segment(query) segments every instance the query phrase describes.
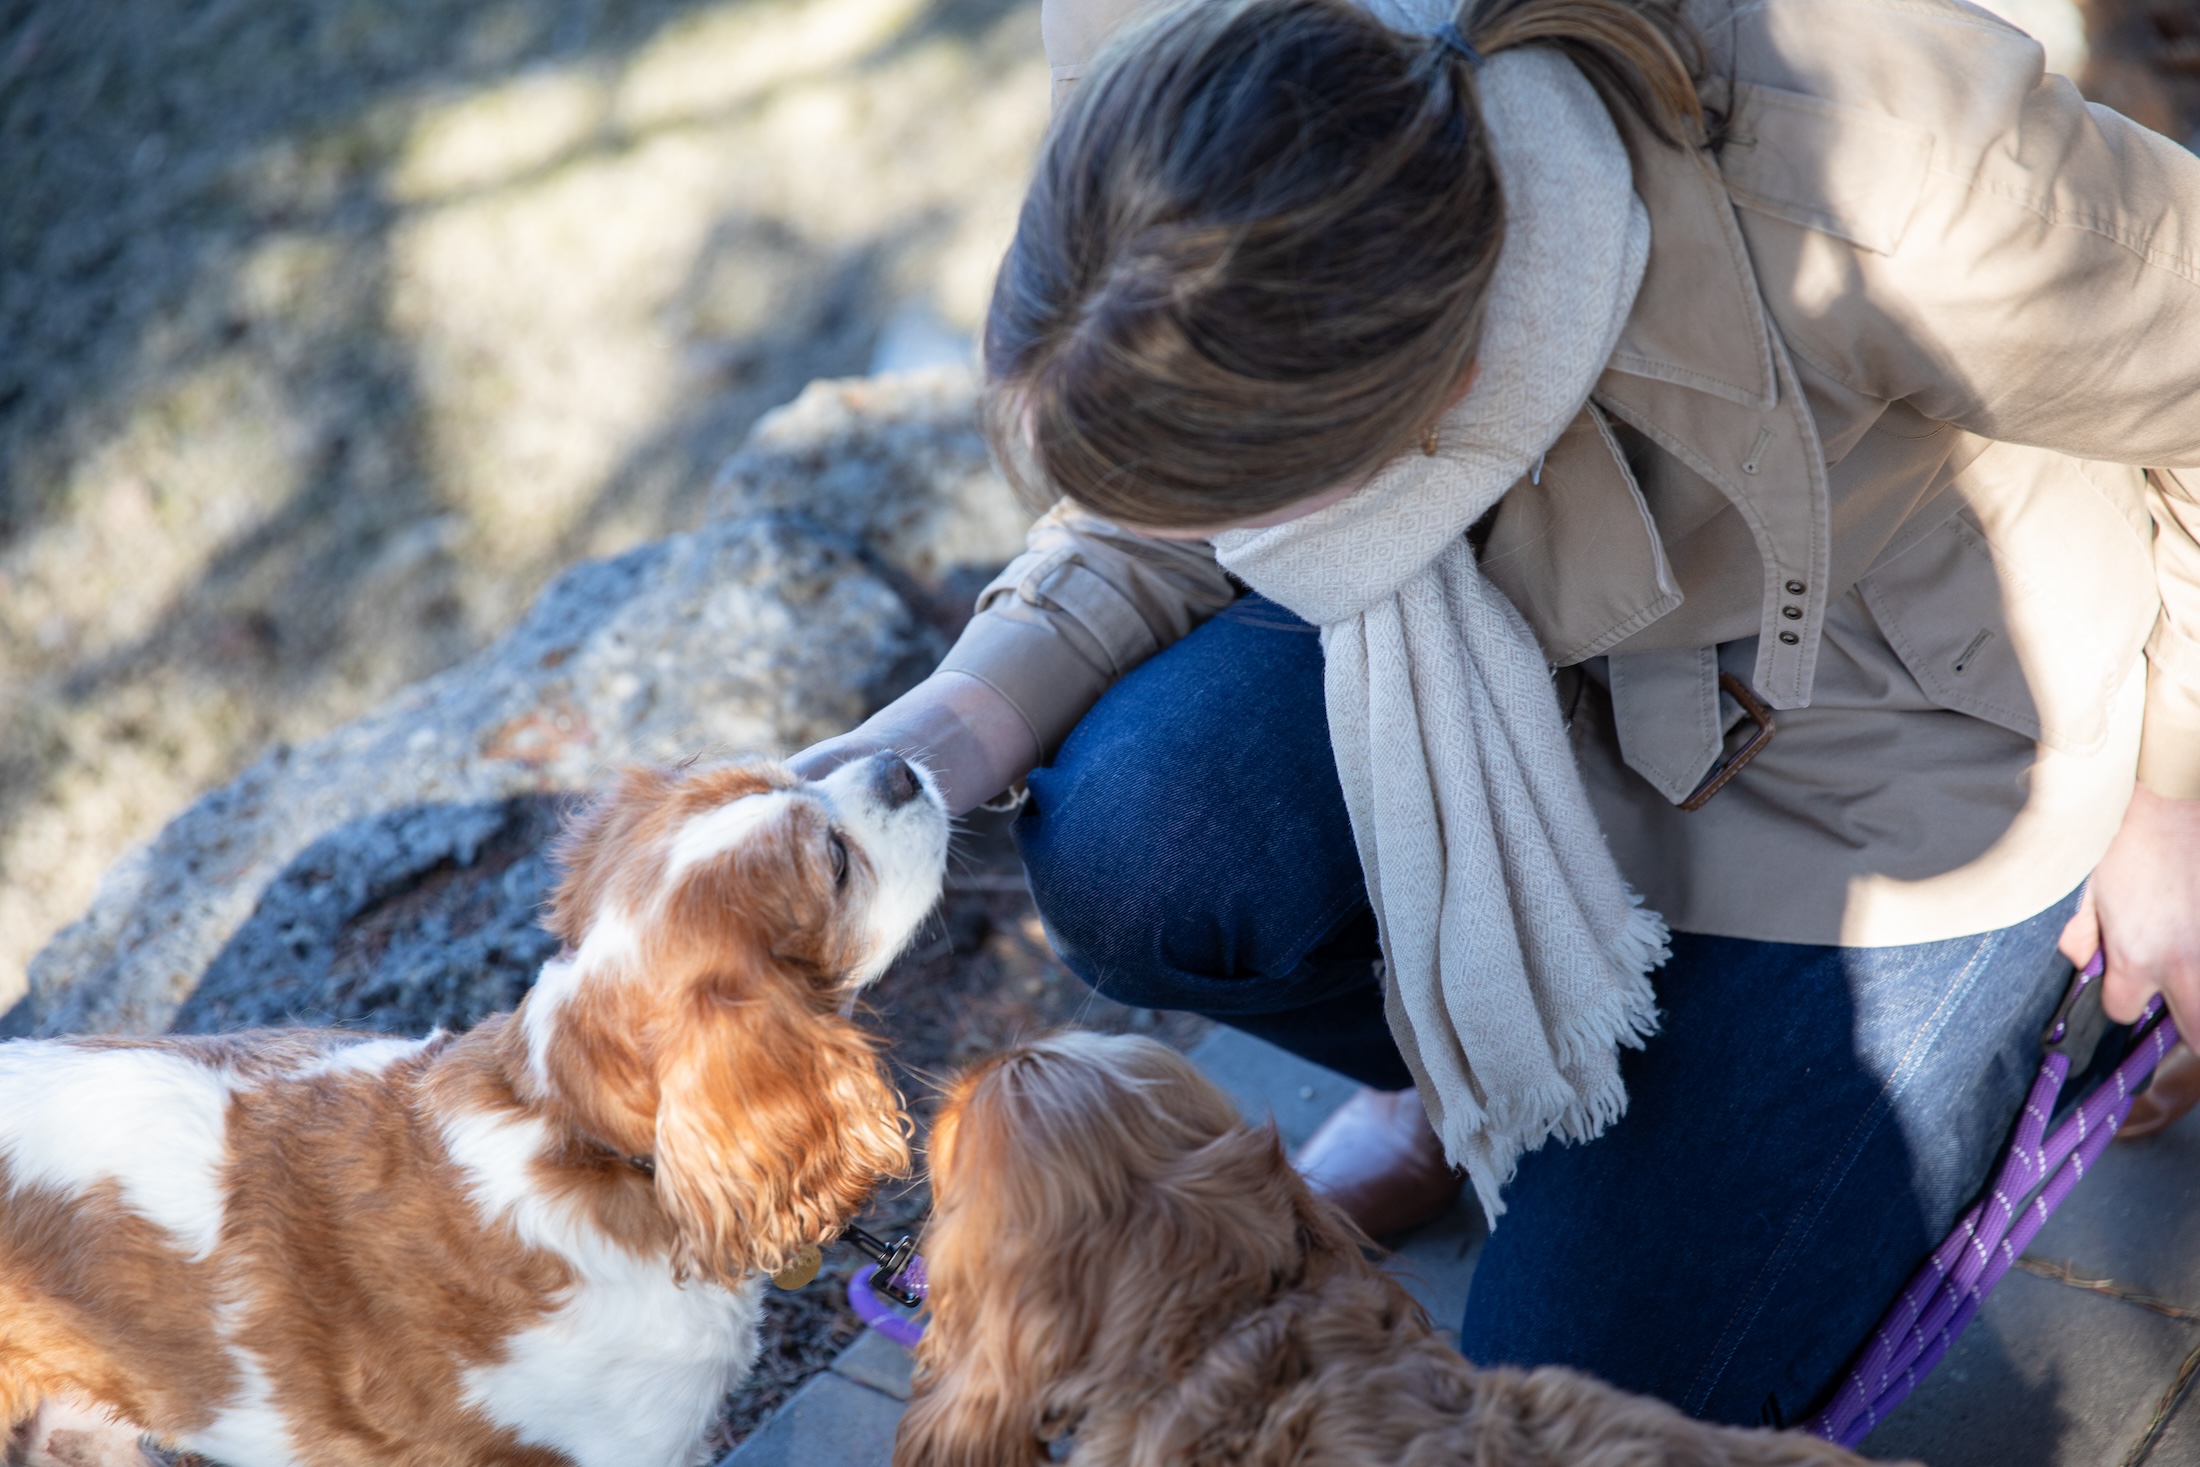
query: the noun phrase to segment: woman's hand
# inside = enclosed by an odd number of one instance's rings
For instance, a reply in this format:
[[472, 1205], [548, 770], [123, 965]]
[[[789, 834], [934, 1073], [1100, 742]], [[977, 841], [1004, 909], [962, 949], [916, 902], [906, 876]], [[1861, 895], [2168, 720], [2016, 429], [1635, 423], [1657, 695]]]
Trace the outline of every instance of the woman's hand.
[[2162, 992], [2183, 1036], [2200, 1039], [2200, 800], [2170, 800], [2138, 785], [2116, 837], [2096, 868], [2078, 911], [2062, 933], [2060, 950], [2081, 967], [2106, 948], [2103, 1005], [2112, 1020], [2131, 1023], [2154, 993]]
[[1037, 764], [1040, 751], [1028, 725], [1012, 704], [985, 682], [963, 673], [937, 672], [854, 730], [803, 750], [787, 761], [797, 774], [810, 779], [820, 778], [841, 764], [889, 748], [923, 765], [935, 778], [951, 814], [961, 814], [1006, 789]]

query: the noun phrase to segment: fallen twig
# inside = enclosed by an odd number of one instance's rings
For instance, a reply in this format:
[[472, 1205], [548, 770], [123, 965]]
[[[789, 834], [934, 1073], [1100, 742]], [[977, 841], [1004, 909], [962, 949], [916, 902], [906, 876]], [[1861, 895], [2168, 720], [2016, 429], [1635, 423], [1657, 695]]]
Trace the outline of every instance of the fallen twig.
[[2142, 1436], [2124, 1458], [2121, 1467], [2144, 1467], [2178, 1406], [2189, 1391], [2196, 1375], [2200, 1375], [2200, 1347], [2196, 1347], [2183, 1361], [2176, 1377], [2162, 1395]]
[[2189, 1308], [2152, 1296], [2139, 1293], [2109, 1279], [2091, 1279], [2080, 1277], [2069, 1263], [2054, 1263], [2027, 1257], [2018, 1258], [2016, 1266], [2032, 1274], [2084, 1290], [2109, 1296], [2170, 1318], [2200, 1320], [2200, 1309]]

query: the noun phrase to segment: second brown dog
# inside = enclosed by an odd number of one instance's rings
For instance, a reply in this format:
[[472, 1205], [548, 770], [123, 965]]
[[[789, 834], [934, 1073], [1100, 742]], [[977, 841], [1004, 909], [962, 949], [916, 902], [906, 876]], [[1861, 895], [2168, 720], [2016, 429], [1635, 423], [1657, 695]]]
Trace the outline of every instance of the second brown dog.
[[1228, 1099], [1176, 1052], [1142, 1038], [1067, 1032], [998, 1056], [954, 1084], [933, 1137], [935, 1213], [927, 1238], [932, 1321], [919, 1348], [915, 1392], [896, 1441], [896, 1467], [1024, 1467], [1054, 1460], [1058, 1442], [1076, 1467], [1648, 1467], [1835, 1467], [1864, 1459], [1804, 1435], [1711, 1426], [1568, 1369], [1477, 1369], [1459, 1355], [1402, 1287], [1367, 1259], [1364, 1238], [1291, 1170], [1273, 1130], [1242, 1124]]

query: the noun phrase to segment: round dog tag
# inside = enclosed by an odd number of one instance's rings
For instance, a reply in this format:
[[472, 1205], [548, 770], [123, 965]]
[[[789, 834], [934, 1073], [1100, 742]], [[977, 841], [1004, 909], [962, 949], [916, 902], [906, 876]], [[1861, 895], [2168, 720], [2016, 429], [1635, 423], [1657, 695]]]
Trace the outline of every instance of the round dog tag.
[[822, 1252], [816, 1244], [805, 1244], [797, 1252], [785, 1268], [771, 1276], [773, 1284], [781, 1290], [794, 1290], [805, 1286], [817, 1277], [822, 1267]]

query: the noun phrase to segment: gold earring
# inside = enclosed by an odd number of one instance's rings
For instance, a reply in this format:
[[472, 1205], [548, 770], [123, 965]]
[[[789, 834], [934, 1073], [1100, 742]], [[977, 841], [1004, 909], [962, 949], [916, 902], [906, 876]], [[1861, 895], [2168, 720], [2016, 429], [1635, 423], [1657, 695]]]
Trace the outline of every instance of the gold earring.
[[1420, 441], [1420, 446], [1425, 456], [1433, 457], [1437, 455], [1439, 447], [1439, 426], [1432, 423], [1426, 430]]

